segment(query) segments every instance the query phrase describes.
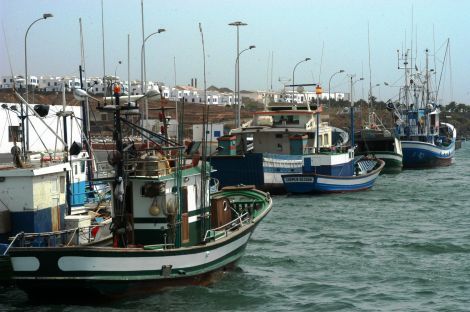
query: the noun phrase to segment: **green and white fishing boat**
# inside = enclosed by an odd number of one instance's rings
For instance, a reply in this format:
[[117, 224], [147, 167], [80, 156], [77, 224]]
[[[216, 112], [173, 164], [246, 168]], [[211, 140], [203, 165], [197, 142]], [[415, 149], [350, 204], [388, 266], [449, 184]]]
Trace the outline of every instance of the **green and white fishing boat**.
[[[120, 105], [118, 87], [115, 92], [115, 105], [110, 106], [115, 116], [115, 130], [116, 150], [110, 154], [109, 162], [113, 167], [98, 174], [96, 179], [109, 182], [113, 189], [112, 222], [111, 229], [113, 237], [109, 244], [103, 245], [99, 240], [86, 244], [72, 246], [34, 247], [25, 235], [18, 237], [9, 252], [13, 269], [12, 278], [18, 287], [26, 292], [30, 298], [51, 299], [72, 297], [82, 301], [82, 294], [88, 292], [95, 298], [123, 297], [137, 293], [151, 292], [173, 286], [211, 283], [220, 273], [234, 266], [241, 257], [255, 228], [272, 209], [272, 200], [269, 194], [248, 186], [228, 187], [214, 193], [210, 191], [210, 173], [212, 169], [203, 155], [201, 161], [184, 158], [184, 145], [131, 123], [123, 115], [131, 110], [128, 105]], [[132, 144], [125, 144], [121, 129], [123, 125], [129, 126], [150, 140], [156, 138], [146, 151], [138, 151], [132, 148]], [[77, 289], [81, 295], [77, 298]]]

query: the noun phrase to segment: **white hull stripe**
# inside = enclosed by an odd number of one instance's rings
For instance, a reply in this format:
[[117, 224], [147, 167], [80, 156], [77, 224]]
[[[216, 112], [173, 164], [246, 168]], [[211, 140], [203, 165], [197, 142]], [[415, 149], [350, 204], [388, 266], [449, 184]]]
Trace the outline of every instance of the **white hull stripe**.
[[378, 173], [359, 179], [344, 179], [324, 178], [318, 177], [317, 182], [318, 184], [333, 185], [346, 185], [344, 186], [351, 185], [349, 186], [356, 185], [360, 185], [366, 183], [368, 183], [376, 179], [378, 175]]
[[[86, 257], [82, 256], [64, 256], [58, 259], [58, 265], [59, 269], [65, 272], [79, 271], [100, 272], [131, 272], [159, 270], [165, 265], [170, 265], [175, 269], [184, 269], [204, 265], [217, 260], [223, 257], [246, 244], [249, 238], [251, 233], [247, 232], [245, 235], [228, 244], [212, 250], [193, 254], [189, 256], [187, 254], [170, 256], [124, 257], [96, 257], [90, 256]], [[33, 272], [39, 270], [39, 260], [35, 257], [12, 257], [11, 260], [14, 271], [19, 272]]]
[[58, 262], [59, 269], [63, 271], [127, 271], [137, 271], [160, 270], [163, 265], [172, 265], [172, 269], [181, 269], [194, 267], [203, 265], [217, 260], [246, 244], [250, 236], [250, 233], [247, 234], [232, 242], [226, 245], [214, 250], [199, 253], [191, 254], [190, 258], [186, 255], [181, 255], [157, 257], [93, 257], [65, 256], [60, 258]]

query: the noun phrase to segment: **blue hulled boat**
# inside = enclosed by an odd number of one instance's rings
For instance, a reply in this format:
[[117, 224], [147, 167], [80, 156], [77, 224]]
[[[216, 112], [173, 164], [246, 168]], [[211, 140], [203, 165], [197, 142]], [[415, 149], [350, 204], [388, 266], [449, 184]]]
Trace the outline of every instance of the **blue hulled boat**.
[[[403, 160], [403, 164], [404, 168], [428, 168], [440, 166], [447, 166], [451, 164], [455, 153], [455, 145], [457, 133], [455, 127], [448, 123], [444, 123], [439, 121], [440, 107], [437, 103], [439, 88], [436, 92], [431, 90], [433, 80], [431, 74], [435, 75], [435, 71], [428, 70], [428, 50], [426, 50], [426, 70], [422, 73], [412, 67], [407, 67], [408, 63], [408, 55], [404, 54], [405, 84], [401, 91], [403, 104], [395, 103], [389, 103], [388, 108], [395, 111], [396, 135], [402, 140]], [[414, 100], [410, 103], [410, 99]]]
[[427, 134], [423, 133], [415, 135], [404, 136], [402, 140], [403, 158], [404, 168], [428, 168], [440, 166], [447, 166], [451, 164], [455, 153], [456, 132], [455, 127], [447, 123], [439, 123], [439, 130], [432, 131]]
[[354, 158], [354, 151], [351, 149], [344, 153], [330, 152], [310, 155], [304, 157], [303, 173], [299, 174], [288, 174], [282, 176], [284, 186], [289, 193], [327, 193], [348, 192], [365, 190], [371, 188], [386, 163], [380, 159], [362, 157], [356, 160]]
[[210, 162], [217, 171], [213, 174], [220, 182], [221, 186], [244, 184], [247, 185], [251, 184], [260, 189], [274, 193], [285, 193], [281, 175], [295, 173], [302, 173], [303, 156], [311, 154], [314, 149], [321, 147], [330, 147], [335, 144], [340, 145], [348, 140], [348, 134], [342, 130], [330, 126], [325, 122], [320, 122], [321, 107], [317, 106], [311, 109], [309, 103], [275, 103], [261, 111], [255, 112], [252, 120], [241, 127], [231, 131], [230, 135], [219, 138], [219, 144], [223, 149], [216, 155], [210, 157]]

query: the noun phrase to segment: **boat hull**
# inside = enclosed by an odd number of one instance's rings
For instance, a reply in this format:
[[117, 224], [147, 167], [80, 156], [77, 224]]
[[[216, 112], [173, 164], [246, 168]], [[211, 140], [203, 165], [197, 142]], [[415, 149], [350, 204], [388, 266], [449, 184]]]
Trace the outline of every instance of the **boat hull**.
[[455, 145], [453, 142], [448, 146], [437, 146], [430, 143], [415, 141], [402, 141], [403, 155], [403, 164], [404, 168], [413, 169], [428, 168], [451, 165], [455, 152]]
[[356, 155], [359, 156], [363, 156], [372, 154], [373, 155], [377, 158], [382, 159], [385, 163], [385, 165], [381, 173], [398, 173], [402, 171], [403, 167], [403, 157], [402, 155], [397, 153], [391, 152], [377, 151], [379, 152], [371, 152], [365, 153], [357, 152]]
[[[18, 287], [26, 292], [31, 299], [40, 299], [44, 301], [81, 300], [76, 296], [68, 299], [67, 295], [76, 294], [76, 290], [90, 293], [101, 299], [126, 297], [139, 293], [154, 292], [169, 287], [181, 285], [206, 285], [221, 277], [220, 273], [233, 268], [244, 253], [249, 240], [256, 227], [272, 208], [272, 199], [268, 194], [255, 190], [251, 186], [226, 188], [213, 194], [214, 198], [232, 199], [233, 209], [245, 207], [251, 211], [250, 218], [229, 221], [230, 229], [221, 230], [213, 229], [213, 235], [206, 234], [203, 243], [177, 248], [164, 248], [165, 244], [132, 246], [124, 248], [94, 245], [65, 247], [12, 247], [9, 252], [13, 270], [12, 279]], [[54, 290], [45, 295], [43, 289]]]
[[254, 225], [237, 236], [222, 242], [211, 243], [204, 246], [183, 249], [151, 250], [114, 248], [108, 247], [103, 248], [89, 247], [63, 248], [37, 248], [33, 251], [28, 248], [12, 248], [10, 253], [14, 274], [13, 278], [17, 286], [24, 291], [32, 298], [37, 298], [44, 288], [53, 289], [60, 294], [65, 295], [75, 288], [105, 297], [121, 297], [149, 291], [156, 291], [172, 286], [193, 284], [198, 285], [211, 284], [217, 273], [231, 268], [242, 257], [249, 239], [256, 225]]
[[284, 175], [283, 178], [284, 186], [289, 193], [299, 194], [308, 193], [336, 193], [362, 191], [369, 189], [373, 186], [377, 178], [384, 166], [384, 162], [382, 160], [380, 167], [367, 174], [358, 176], [330, 176], [315, 174], [300, 174]]

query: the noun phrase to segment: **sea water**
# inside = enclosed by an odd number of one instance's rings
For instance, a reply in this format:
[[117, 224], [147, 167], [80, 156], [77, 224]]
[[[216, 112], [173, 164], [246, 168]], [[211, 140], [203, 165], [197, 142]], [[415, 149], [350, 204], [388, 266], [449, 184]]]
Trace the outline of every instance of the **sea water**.
[[26, 295], [17, 289], [0, 289], [0, 311], [195, 311], [412, 311], [470, 311], [470, 141], [457, 151], [453, 166], [423, 170], [408, 170], [392, 175], [381, 175], [372, 190], [354, 193], [317, 196], [275, 196], [273, 210], [257, 228], [237, 269], [226, 274], [221, 280], [209, 287], [182, 287], [136, 299], [130, 299], [98, 306], [84, 304], [80, 306], [60, 305], [38, 305], [28, 302]]

